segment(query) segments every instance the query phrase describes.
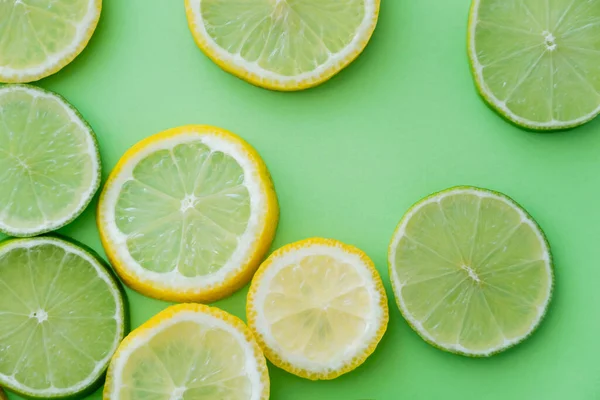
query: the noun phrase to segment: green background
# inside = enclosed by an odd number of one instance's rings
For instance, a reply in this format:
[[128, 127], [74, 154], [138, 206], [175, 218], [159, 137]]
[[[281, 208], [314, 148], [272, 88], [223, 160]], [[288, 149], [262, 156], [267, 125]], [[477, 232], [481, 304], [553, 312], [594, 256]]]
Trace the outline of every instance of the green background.
[[[182, 0], [105, 0], [100, 24], [86, 51], [58, 74], [37, 83], [68, 98], [92, 125], [100, 142], [105, 177], [127, 148], [143, 138], [171, 127], [195, 123], [216, 125], [231, 130], [249, 141], [262, 155], [272, 173], [281, 206], [281, 220], [273, 248], [307, 237], [318, 236], [335, 238], [360, 247], [372, 257], [381, 273], [390, 299], [391, 315], [388, 331], [374, 355], [360, 369], [331, 382], [308, 382], [270, 366], [273, 399], [293, 400], [424, 399], [594, 399], [600, 396], [599, 330], [600, 280], [598, 233], [600, 224], [600, 150], [600, 121], [595, 121], [575, 130], [550, 134], [531, 133], [514, 127], [489, 110], [475, 92], [466, 55], [466, 34], [469, 0], [383, 0], [378, 27], [367, 50], [350, 67], [320, 87], [297, 93], [277, 93], [254, 87], [220, 70], [196, 47], [189, 32]], [[544, 228], [555, 256], [556, 290], [547, 317], [538, 331], [522, 345], [489, 359], [471, 359], [442, 352], [424, 343], [407, 325], [394, 304], [387, 271], [386, 250], [394, 228], [407, 207], [429, 193], [459, 184], [476, 185], [504, 192], [522, 204]], [[81, 241], [103, 254], [95, 224], [95, 201], [82, 216], [60, 232]], [[128, 291], [134, 328], [169, 305]], [[245, 289], [216, 305], [244, 318]], [[100, 391], [89, 399], [101, 399]]]

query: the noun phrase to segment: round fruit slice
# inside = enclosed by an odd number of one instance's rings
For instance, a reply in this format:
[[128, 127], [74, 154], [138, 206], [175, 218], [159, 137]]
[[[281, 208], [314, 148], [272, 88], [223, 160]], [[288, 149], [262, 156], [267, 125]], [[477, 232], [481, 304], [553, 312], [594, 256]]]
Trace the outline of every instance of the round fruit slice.
[[368, 43], [377, 23], [380, 0], [299, 0], [295, 1], [275, 0], [186, 0], [186, 11], [189, 25], [196, 42], [203, 52], [223, 69], [255, 85], [275, 90], [299, 90], [315, 86], [326, 81], [348, 65], [361, 53]]
[[123, 342], [111, 361], [104, 390], [104, 400], [153, 399], [159, 400], [182, 399], [268, 400], [269, 396], [269, 377], [265, 359], [248, 328], [237, 318], [219, 309], [197, 304], [183, 304], [169, 307], [132, 332]]
[[409, 210], [399, 224], [389, 248], [389, 269], [398, 305], [407, 322], [428, 342], [441, 349], [469, 356], [488, 356], [519, 343], [531, 334], [541, 321], [549, 304], [553, 282], [550, 251], [544, 235], [533, 219], [512, 200], [501, 194], [473, 187], [457, 187], [435, 194], [420, 201]]
[[375, 349], [385, 332], [388, 320], [387, 298], [379, 275], [369, 257], [358, 249], [333, 240], [314, 238], [285, 246], [274, 253], [263, 263], [253, 280], [248, 294], [247, 309], [248, 323], [268, 359], [277, 366], [295, 375], [313, 380], [332, 379], [355, 369], [362, 364]]
[[98, 384], [126, 331], [126, 311], [122, 289], [106, 264], [95, 254], [65, 240], [49, 237], [39, 237], [26, 239], [14, 239], [0, 243], [0, 355], [0, 384], [24, 396], [47, 399], [78, 395], [94, 388]]
[[101, 166], [96, 139], [91, 129], [74, 108], [58, 95], [31, 86], [19, 85], [6, 85], [0, 89], [0, 180], [5, 188], [0, 191], [0, 231], [12, 236], [31, 236], [58, 229], [76, 218], [86, 207], [99, 187]]
[[105, 249], [118, 273], [129, 286], [149, 296], [172, 301], [193, 301], [208, 302], [227, 296], [248, 282], [272, 242], [278, 219], [277, 200], [267, 168], [254, 149], [235, 135], [218, 128], [206, 126], [186, 126], [169, 130], [146, 139], [136, 145], [124, 155], [110, 176], [101, 196], [98, 208], [98, 224]]
[[0, 2], [0, 82], [29, 82], [41, 79], [58, 71], [68, 64], [85, 48], [95, 29], [100, 16], [102, 0], [9, 0]]
[[569, 128], [585, 123], [600, 113], [600, 13], [600, 2], [584, 0], [531, 1], [515, 0], [473, 0], [469, 24], [468, 45], [471, 64], [477, 87], [484, 99], [502, 115], [514, 123], [527, 128], [544, 130]]

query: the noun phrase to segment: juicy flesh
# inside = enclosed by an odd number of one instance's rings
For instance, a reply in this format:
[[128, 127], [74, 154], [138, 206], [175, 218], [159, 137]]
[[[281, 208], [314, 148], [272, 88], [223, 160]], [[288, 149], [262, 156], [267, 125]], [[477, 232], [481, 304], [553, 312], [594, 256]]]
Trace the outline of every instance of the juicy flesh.
[[363, 339], [373, 310], [376, 306], [370, 296], [364, 280], [354, 267], [327, 255], [316, 255], [303, 258], [298, 263], [286, 266], [280, 270], [271, 282], [264, 304], [264, 314], [272, 336], [289, 357], [299, 357], [315, 363], [327, 365]]
[[79, 256], [54, 245], [45, 244], [29, 248], [17, 248], [0, 255], [0, 355], [0, 376], [11, 378], [28, 388], [36, 390], [53, 389], [67, 389], [91, 377], [99, 361], [104, 359], [114, 350], [118, 328], [116, 319], [117, 307], [114, 296], [106, 282], [99, 277], [95, 269]]
[[246, 355], [243, 347], [231, 333], [218, 328], [203, 326], [195, 322], [186, 321], [176, 323], [157, 334], [147, 343], [133, 351], [125, 363], [121, 376], [122, 387], [117, 388], [121, 400], [210, 400], [215, 399], [246, 400], [252, 398], [253, 383], [246, 370]]
[[517, 116], [534, 122], [571, 121], [595, 113], [600, 105], [600, 2], [584, 0], [481, 0], [475, 28], [475, 50], [482, 69], [480, 73], [489, 91], [511, 112]]
[[522, 220], [518, 212], [501, 200], [473, 195], [451, 195], [423, 206], [408, 222], [405, 233], [398, 244], [395, 256], [395, 266], [400, 285], [400, 294], [410, 315], [435, 342], [445, 346], [458, 346], [472, 352], [479, 352], [500, 346], [528, 334], [537, 320], [547, 299], [551, 278], [547, 271], [548, 256], [540, 239], [530, 225]]
[[177, 145], [172, 149], [160, 150], [150, 154], [138, 163], [134, 169], [132, 178], [124, 184], [119, 195], [115, 211], [117, 228], [127, 236], [126, 242], [131, 256], [145, 269], [160, 273], [175, 271], [186, 277], [206, 276], [219, 271], [231, 257], [238, 246], [239, 237], [246, 231], [251, 212], [249, 191], [244, 184], [244, 172], [235, 160], [222, 152], [212, 151], [204, 144], [198, 141]]
[[208, 34], [218, 45], [229, 53], [240, 57], [247, 62], [255, 63], [258, 68], [285, 76], [293, 76], [313, 71], [328, 61], [331, 57], [345, 48], [352, 42], [365, 15], [365, 0], [251, 0], [242, 2], [235, 0], [203, 0], [200, 4], [203, 21]]
[[4, 67], [16, 70], [24, 70], [39, 67], [46, 64], [72, 44], [76, 37], [78, 26], [87, 14], [93, 3], [88, 0], [0, 0], [0, 73]]
[[0, 221], [15, 230], [31, 230], [69, 217], [89, 193], [90, 187], [94, 181], [94, 161], [90, 152], [89, 133], [73, 122], [63, 105], [53, 98], [37, 96], [23, 90], [15, 90], [2, 93], [0, 97], [0, 181], [2, 185], [0, 192]]

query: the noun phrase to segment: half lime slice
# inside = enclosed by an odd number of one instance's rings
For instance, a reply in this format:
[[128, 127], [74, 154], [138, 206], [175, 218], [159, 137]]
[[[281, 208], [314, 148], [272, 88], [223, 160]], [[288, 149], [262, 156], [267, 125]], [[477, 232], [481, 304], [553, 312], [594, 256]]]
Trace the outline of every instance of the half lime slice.
[[12, 236], [32, 236], [57, 229], [73, 220], [84, 210], [99, 187], [101, 166], [97, 143], [92, 130], [75, 109], [58, 95], [31, 86], [21, 85], [6, 85], [0, 89], [0, 179], [5, 189], [0, 191], [0, 231]]
[[122, 290], [117, 280], [109, 271], [109, 267], [90, 251], [65, 240], [51, 237], [40, 237], [25, 239], [11, 239], [0, 244], [0, 355], [0, 385], [25, 396], [37, 398], [56, 398], [76, 395], [94, 388], [101, 378], [126, 331], [126, 308]]
[[521, 0], [473, 0], [468, 32], [469, 55], [477, 87], [486, 101], [503, 116], [521, 126], [533, 129], [564, 129], [582, 124], [597, 116], [600, 110], [600, 2], [585, 0], [565, 0], [543, 1]]
[[553, 283], [551, 256], [547, 241], [535, 221], [516, 203], [502, 194], [473, 187], [457, 187], [435, 194], [420, 201], [409, 210], [401, 221], [393, 237], [389, 250], [390, 275], [399, 308], [407, 321], [426, 341], [441, 349], [470, 356], [488, 356], [519, 343], [531, 334], [544, 316], [550, 300]]

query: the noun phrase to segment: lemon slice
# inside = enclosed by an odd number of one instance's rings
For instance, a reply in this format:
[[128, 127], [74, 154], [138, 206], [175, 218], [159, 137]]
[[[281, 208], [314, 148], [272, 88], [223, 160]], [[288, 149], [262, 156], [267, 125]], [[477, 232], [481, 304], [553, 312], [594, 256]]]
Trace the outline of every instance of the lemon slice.
[[255, 85], [276, 90], [300, 90], [317, 85], [329, 79], [352, 62], [365, 48], [376, 26], [380, 0], [245, 0], [186, 0], [186, 10], [189, 26], [197, 44], [212, 60], [225, 70]]
[[511, 199], [499, 193], [472, 187], [458, 187], [443, 191], [421, 200], [408, 211], [398, 226], [389, 248], [389, 260], [390, 274], [399, 308], [407, 321], [426, 341], [441, 349], [469, 356], [488, 356], [506, 349], [526, 339], [541, 322], [550, 301], [553, 279], [550, 250], [542, 231], [531, 217]]
[[360, 366], [375, 349], [386, 330], [388, 319], [387, 298], [379, 275], [369, 257], [358, 249], [333, 240], [315, 238], [287, 245], [273, 253], [261, 266], [254, 278], [248, 295], [247, 308], [248, 323], [268, 359], [277, 366], [295, 375], [313, 380], [333, 379]]
[[240, 138], [222, 129], [206, 126], [186, 126], [166, 131], [143, 140], [126, 152], [110, 175], [100, 197], [97, 221], [103, 245], [117, 272], [128, 285], [146, 295], [172, 301], [212, 301], [230, 294], [248, 282], [272, 242], [278, 219], [277, 200], [268, 171], [256, 151]]
[[58, 71], [68, 64], [85, 48], [95, 29], [100, 16], [102, 0], [6, 0], [0, 2], [0, 82], [29, 82], [41, 79]]
[[514, 123], [527, 128], [542, 130], [570, 128], [585, 123], [600, 113], [600, 14], [599, 1], [575, 0], [533, 1], [528, 0], [473, 0], [468, 32], [469, 55], [477, 87], [486, 101], [502, 115]]
[[269, 396], [269, 377], [265, 359], [248, 328], [237, 318], [219, 309], [197, 304], [182, 304], [166, 309], [132, 332], [122, 343], [111, 361], [104, 390], [104, 400], [154, 399], [158, 400], [189, 399], [267, 400]]

